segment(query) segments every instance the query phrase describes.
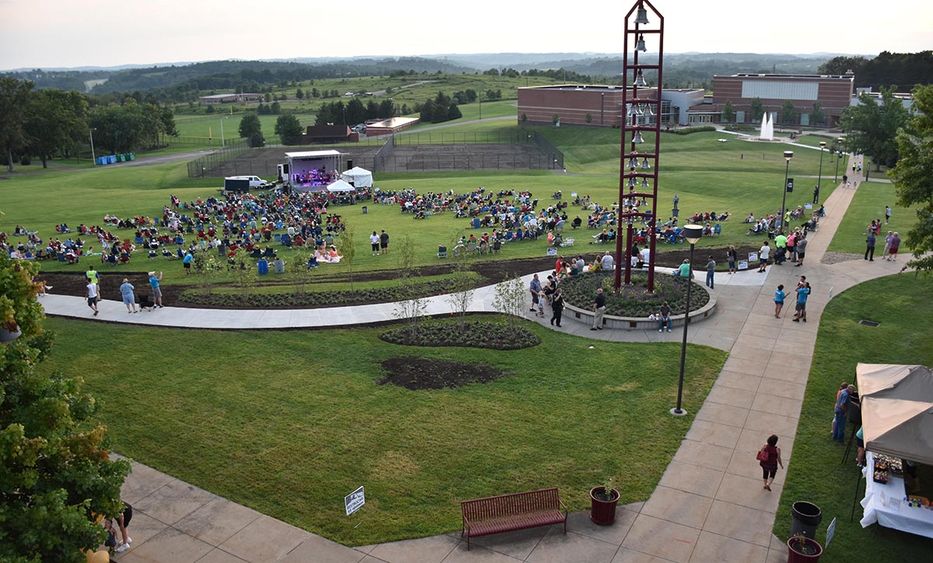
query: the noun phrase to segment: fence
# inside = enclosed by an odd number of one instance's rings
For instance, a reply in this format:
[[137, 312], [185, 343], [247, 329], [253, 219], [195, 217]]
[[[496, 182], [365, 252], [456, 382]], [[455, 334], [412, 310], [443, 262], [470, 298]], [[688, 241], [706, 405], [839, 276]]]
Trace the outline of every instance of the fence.
[[[224, 147], [217, 151], [199, 158], [193, 161], [187, 162], [188, 178], [216, 177], [223, 164], [242, 155], [249, 150], [247, 142], [244, 138], [239, 140], [230, 142]], [[247, 171], [242, 174], [252, 174]], [[220, 177], [226, 174], [219, 174]]]
[[[354, 165], [376, 172], [396, 172], [441, 170], [524, 169], [563, 169], [565, 155], [539, 133], [523, 129], [511, 132], [454, 132], [408, 133], [368, 140], [366, 143], [330, 145], [326, 147], [338, 149], [344, 154], [344, 162], [352, 160]], [[284, 152], [291, 150], [307, 150], [311, 147], [249, 149], [243, 140], [187, 164], [189, 178], [253, 175], [275, 179], [278, 165], [284, 162]]]

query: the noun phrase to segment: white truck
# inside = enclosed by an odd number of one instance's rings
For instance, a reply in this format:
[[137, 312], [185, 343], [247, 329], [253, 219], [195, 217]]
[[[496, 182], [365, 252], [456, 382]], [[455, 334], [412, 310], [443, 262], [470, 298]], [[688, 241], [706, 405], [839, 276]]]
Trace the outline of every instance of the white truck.
[[266, 187], [269, 185], [258, 176], [232, 176], [224, 178], [224, 191], [245, 192], [251, 189], [256, 189]]

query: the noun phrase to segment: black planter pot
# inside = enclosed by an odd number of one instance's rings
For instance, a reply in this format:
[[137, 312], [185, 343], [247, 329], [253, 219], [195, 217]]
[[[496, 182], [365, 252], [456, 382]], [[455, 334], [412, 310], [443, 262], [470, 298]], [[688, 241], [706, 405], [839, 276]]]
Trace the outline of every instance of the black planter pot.
[[608, 496], [604, 487], [593, 487], [590, 492], [591, 502], [591, 520], [598, 525], [609, 525], [613, 524], [615, 518], [616, 506], [620, 497], [619, 492], [615, 489], [610, 489]]

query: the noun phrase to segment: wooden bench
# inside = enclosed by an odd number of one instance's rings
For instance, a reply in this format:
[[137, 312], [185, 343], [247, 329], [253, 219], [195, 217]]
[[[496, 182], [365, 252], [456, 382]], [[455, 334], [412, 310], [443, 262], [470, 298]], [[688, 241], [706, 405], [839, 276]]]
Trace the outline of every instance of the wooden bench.
[[555, 524], [563, 524], [566, 535], [567, 509], [560, 500], [557, 487], [533, 491], [469, 500], [461, 502], [463, 525], [461, 536], [467, 539], [468, 551], [470, 548], [470, 538]]

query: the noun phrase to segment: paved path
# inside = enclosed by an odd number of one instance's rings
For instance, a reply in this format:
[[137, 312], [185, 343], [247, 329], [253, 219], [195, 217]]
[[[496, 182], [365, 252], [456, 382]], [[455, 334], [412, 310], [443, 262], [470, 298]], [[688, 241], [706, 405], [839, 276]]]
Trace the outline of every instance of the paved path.
[[[693, 325], [690, 334], [708, 332], [710, 343], [730, 351], [730, 356], [658, 486], [646, 502], [620, 507], [615, 526], [594, 527], [583, 512], [572, 514], [566, 537], [557, 526], [479, 539], [469, 553], [456, 533], [350, 549], [293, 527], [136, 463], [124, 487], [124, 497], [137, 508], [131, 531], [135, 541], [132, 549], [119, 557], [119, 561], [218, 561], [401, 562], [514, 561], [623, 562], [740, 562], [773, 563], [786, 561], [787, 549], [771, 532], [786, 472], [780, 469], [771, 493], [763, 490], [754, 454], [769, 434], [778, 434], [785, 464], [792, 462], [795, 435], [821, 315], [831, 296], [861, 282], [900, 271], [901, 263], [857, 260], [828, 265], [820, 262], [856, 190], [839, 187], [825, 203], [828, 214], [809, 244], [806, 264], [799, 268], [788, 265], [773, 268], [756, 278], [747, 273], [717, 282], [716, 294], [722, 307], [712, 319]], [[793, 323], [786, 310], [782, 320], [773, 317], [772, 291], [779, 282], [792, 289], [800, 275], [806, 275], [815, 290], [808, 301], [808, 323]], [[605, 332], [596, 334], [604, 339], [652, 340], [651, 334]], [[50, 311], [71, 306], [70, 299], [48, 296], [42, 301]], [[567, 323], [568, 331], [591, 337], [585, 326]], [[169, 312], [167, 308], [151, 315], [152, 319]]]

